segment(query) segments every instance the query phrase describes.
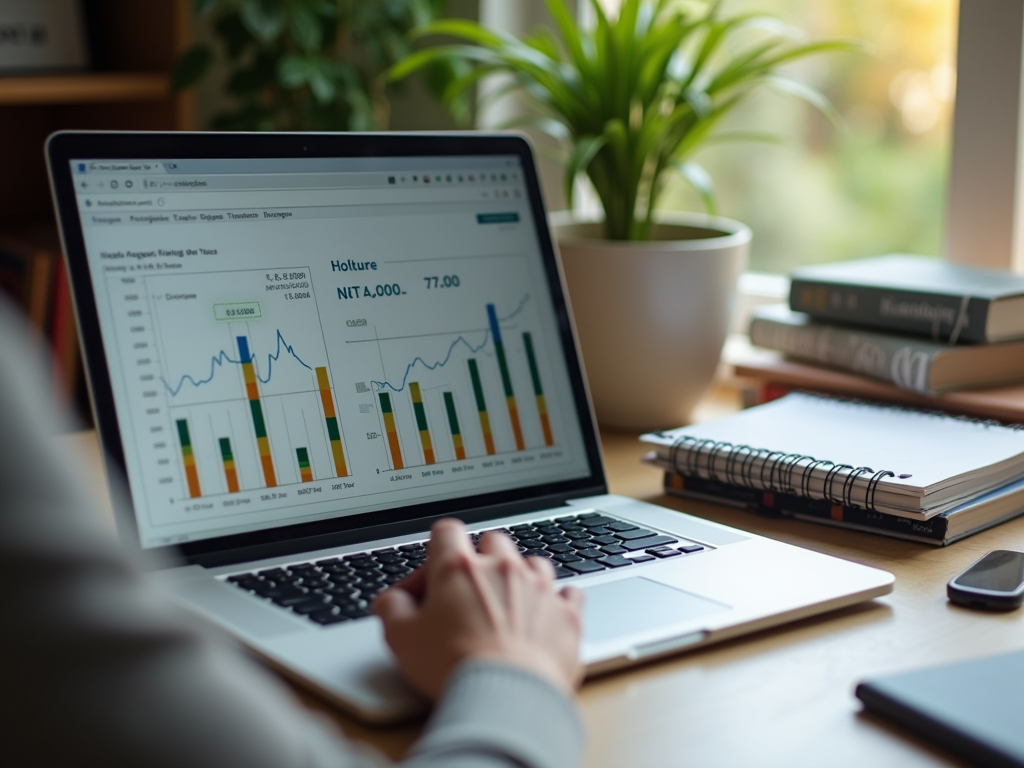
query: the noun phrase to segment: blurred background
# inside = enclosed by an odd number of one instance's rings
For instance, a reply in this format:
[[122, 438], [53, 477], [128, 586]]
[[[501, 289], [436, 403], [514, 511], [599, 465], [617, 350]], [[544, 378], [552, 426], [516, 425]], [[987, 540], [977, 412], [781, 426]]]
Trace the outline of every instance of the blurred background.
[[[719, 213], [743, 221], [753, 229], [750, 270], [781, 274], [798, 265], [897, 252], [937, 255], [941, 254], [954, 87], [957, 2], [948, 0], [734, 0], [727, 5], [733, 10], [766, 11], [804, 31], [808, 38], [853, 37], [866, 42], [866, 54], [831, 54], [806, 62], [800, 69], [801, 77], [820, 88], [838, 109], [842, 123], [834, 130], [826, 118], [797, 100], [763, 92], [731, 119], [734, 128], [765, 130], [780, 135], [780, 144], [734, 143], [707, 147], [696, 158], [717, 183]], [[698, 196], [679, 180], [668, 192], [662, 207], [700, 211]]]

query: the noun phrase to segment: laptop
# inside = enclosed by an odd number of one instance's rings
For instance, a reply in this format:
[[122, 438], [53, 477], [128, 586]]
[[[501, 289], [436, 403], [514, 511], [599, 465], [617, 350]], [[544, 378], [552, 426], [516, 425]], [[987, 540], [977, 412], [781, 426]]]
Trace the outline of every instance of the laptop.
[[[117, 524], [123, 544], [153, 564], [153, 578], [182, 603], [239, 639], [270, 664], [363, 719], [380, 723], [407, 717], [424, 706], [400, 680], [369, 604], [375, 594], [422, 563], [430, 524], [446, 515], [464, 519], [473, 535], [497, 528], [513, 536], [523, 553], [550, 558], [561, 583], [575, 583], [587, 594], [581, 652], [589, 674], [595, 675], [884, 595], [892, 589], [893, 575], [607, 492], [599, 441], [557, 255], [551, 239], [529, 142], [516, 134], [229, 134], [61, 132], [48, 139], [46, 152], [81, 334], [92, 406], [111, 475], [130, 492], [115, 495]], [[637, 397], [643, 397], [643, 377], [657, 372], [637, 371]]]

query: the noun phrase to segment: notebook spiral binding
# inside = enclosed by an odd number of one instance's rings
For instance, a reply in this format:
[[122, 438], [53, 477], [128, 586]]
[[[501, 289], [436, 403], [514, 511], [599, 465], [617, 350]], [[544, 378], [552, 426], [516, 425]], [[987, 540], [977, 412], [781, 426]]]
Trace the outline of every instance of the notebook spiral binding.
[[[697, 475], [714, 481], [777, 493], [787, 493], [813, 498], [811, 486], [815, 470], [826, 470], [820, 495], [832, 503], [850, 507], [861, 506], [875, 512], [874, 502], [879, 482], [886, 477], [894, 477], [895, 473], [889, 470], [876, 471], [870, 467], [855, 467], [796, 453], [788, 453], [709, 439], [699, 439], [684, 435], [675, 440], [670, 449], [669, 459], [674, 470], [682, 475]], [[869, 474], [863, 499], [854, 499], [858, 479]]]
[[[685, 475], [696, 475], [715, 481], [769, 492], [794, 494], [807, 498], [819, 496], [832, 503], [876, 511], [875, 498], [879, 484], [885, 477], [896, 477], [893, 471], [841, 464], [807, 455], [777, 451], [704, 438], [700, 439], [682, 434], [674, 440], [669, 450], [669, 461], [676, 472]], [[974, 423], [986, 428], [999, 427], [1024, 431], [1024, 424], [1007, 424], [991, 419], [981, 419], [895, 404], [887, 404], [801, 391], [803, 395], [829, 402], [849, 406], [867, 406]], [[812, 492], [812, 483], [816, 470], [826, 470], [819, 493]], [[854, 500], [854, 494], [860, 485], [865, 486], [863, 499]], [[865, 485], [857, 481], [870, 474]]]

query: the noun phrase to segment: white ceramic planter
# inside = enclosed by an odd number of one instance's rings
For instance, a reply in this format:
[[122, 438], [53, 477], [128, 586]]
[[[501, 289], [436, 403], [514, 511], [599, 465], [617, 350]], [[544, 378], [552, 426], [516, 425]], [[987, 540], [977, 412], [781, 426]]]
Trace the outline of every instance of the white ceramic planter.
[[550, 215], [561, 256], [585, 366], [597, 417], [602, 426], [635, 429], [665, 428], [683, 425], [714, 376], [732, 316], [738, 278], [747, 265], [751, 229], [734, 220], [689, 213], [667, 213], [658, 217], [653, 240], [641, 243], [602, 240], [600, 222], [579, 220], [566, 211]]

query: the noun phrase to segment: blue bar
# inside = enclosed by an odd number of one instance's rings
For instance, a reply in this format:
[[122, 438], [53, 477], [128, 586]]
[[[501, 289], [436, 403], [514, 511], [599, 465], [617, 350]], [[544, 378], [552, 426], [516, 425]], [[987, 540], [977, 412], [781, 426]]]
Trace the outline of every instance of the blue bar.
[[479, 224], [506, 223], [518, 222], [520, 220], [517, 212], [507, 212], [505, 213], [493, 213], [477, 214], [476, 218]]
[[488, 304], [487, 309], [492, 336], [495, 344], [497, 345], [502, 343], [499, 324], [494, 305], [492, 304]]
[[243, 363], [251, 362], [251, 357], [248, 345], [247, 338], [243, 336], [236, 337], [242, 364]]

